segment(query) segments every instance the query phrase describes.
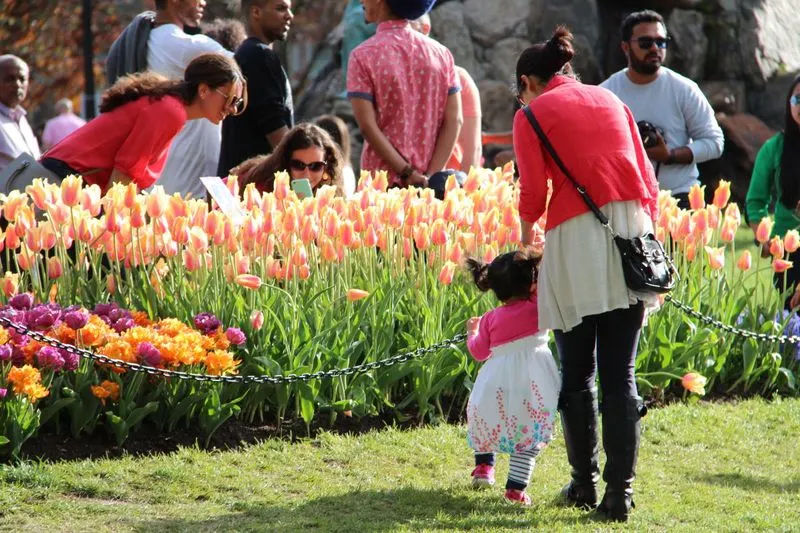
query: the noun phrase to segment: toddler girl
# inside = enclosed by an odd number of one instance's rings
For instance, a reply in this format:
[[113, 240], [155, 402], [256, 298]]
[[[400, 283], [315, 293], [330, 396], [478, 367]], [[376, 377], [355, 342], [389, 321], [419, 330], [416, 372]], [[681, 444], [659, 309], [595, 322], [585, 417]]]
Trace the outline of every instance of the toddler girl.
[[467, 323], [467, 347], [476, 361], [486, 361], [479, 372], [471, 393], [467, 409], [468, 427], [468, 443], [475, 451], [476, 466], [472, 473], [474, 487], [480, 488], [494, 484], [494, 464], [496, 452], [510, 453], [510, 466], [505, 495], [507, 501], [530, 506], [530, 499], [526, 492], [537, 454], [551, 440], [560, 386], [560, 377], [548, 345], [548, 333], [539, 331], [537, 305], [535, 299], [536, 282], [541, 255], [531, 251], [516, 251], [499, 255], [489, 265], [470, 258], [466, 262], [480, 291], [492, 290], [503, 304], [480, 317], [472, 317]]

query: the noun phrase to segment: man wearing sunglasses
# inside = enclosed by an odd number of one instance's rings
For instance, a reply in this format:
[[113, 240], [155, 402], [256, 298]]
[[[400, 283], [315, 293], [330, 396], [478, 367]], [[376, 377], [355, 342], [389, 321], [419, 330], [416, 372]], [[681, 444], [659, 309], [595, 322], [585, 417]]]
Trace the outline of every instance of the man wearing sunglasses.
[[646, 150], [656, 169], [660, 188], [671, 191], [682, 208], [689, 208], [688, 193], [692, 185], [699, 182], [697, 164], [720, 157], [724, 146], [723, 134], [715, 118], [713, 109], [696, 83], [664, 66], [669, 42], [666, 26], [663, 17], [654, 11], [646, 10], [630, 14], [622, 23], [622, 49], [628, 60], [628, 67], [614, 74], [600, 85], [616, 94], [631, 110], [637, 122], [646, 121], [663, 130], [664, 135], [656, 131], [657, 143]]
[[242, 115], [230, 119], [223, 123], [222, 145], [216, 174], [225, 178], [234, 167], [255, 156], [271, 153], [294, 124], [294, 116], [291, 86], [285, 71], [277, 55], [272, 49], [273, 42], [286, 40], [294, 17], [291, 0], [242, 0], [241, 4], [246, 23], [248, 37], [236, 51], [235, 57], [248, 83], [248, 106]]

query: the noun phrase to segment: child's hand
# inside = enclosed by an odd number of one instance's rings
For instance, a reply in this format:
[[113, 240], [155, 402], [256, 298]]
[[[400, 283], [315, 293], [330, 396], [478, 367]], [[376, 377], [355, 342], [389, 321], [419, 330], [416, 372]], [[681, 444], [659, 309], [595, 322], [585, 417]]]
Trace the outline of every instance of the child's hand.
[[480, 317], [472, 317], [467, 320], [466, 326], [468, 334], [473, 334], [477, 333], [478, 329], [479, 329]]

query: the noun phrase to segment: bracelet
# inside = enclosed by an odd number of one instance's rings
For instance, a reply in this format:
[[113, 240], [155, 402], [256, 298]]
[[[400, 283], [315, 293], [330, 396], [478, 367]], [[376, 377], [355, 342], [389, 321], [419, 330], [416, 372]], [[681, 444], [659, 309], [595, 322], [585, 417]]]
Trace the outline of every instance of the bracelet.
[[665, 165], [671, 165], [675, 163], [676, 157], [674, 151], [670, 151], [668, 157], [664, 162]]
[[409, 178], [414, 172], [415, 171], [413, 167], [411, 165], [407, 164], [402, 170], [399, 174], [399, 177], [404, 180]]

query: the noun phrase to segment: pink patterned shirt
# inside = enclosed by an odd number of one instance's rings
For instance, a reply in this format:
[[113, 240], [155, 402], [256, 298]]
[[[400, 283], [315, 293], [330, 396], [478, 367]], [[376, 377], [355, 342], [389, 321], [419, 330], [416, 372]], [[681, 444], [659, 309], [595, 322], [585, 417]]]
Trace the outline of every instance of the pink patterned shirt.
[[[347, 75], [347, 98], [361, 98], [373, 102], [378, 127], [397, 150], [416, 170], [426, 172], [434, 151], [437, 138], [444, 119], [447, 97], [461, 90], [455, 72], [453, 56], [449, 50], [437, 42], [413, 30], [407, 20], [393, 20], [379, 24], [375, 35], [358, 46], [350, 56]], [[389, 170], [390, 182], [399, 183], [396, 175], [366, 141], [361, 159], [361, 170]]]
[[468, 335], [467, 346], [469, 351], [477, 361], [484, 361], [490, 357], [492, 347], [512, 342], [521, 338], [539, 333], [538, 320], [538, 307], [535, 299], [531, 300], [516, 300], [500, 306], [488, 312], [481, 317], [477, 333]]

